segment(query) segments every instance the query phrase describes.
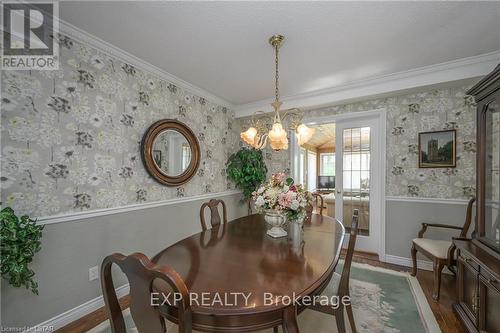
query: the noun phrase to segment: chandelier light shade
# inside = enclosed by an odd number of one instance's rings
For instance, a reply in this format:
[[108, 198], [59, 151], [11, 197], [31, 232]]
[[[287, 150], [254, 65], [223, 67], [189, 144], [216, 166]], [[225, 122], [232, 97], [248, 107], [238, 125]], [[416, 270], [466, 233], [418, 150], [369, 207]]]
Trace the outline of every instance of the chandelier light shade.
[[268, 136], [270, 143], [271, 148], [275, 150], [281, 150], [288, 149], [288, 140], [286, 131], [283, 128], [281, 123], [279, 122], [275, 122], [272, 127], [272, 131], [269, 131]]
[[314, 128], [310, 128], [303, 124], [299, 124], [301, 125], [297, 126], [296, 133], [298, 141], [298, 143], [300, 146], [306, 143], [311, 139], [314, 134], [315, 130]]
[[250, 127], [244, 132], [240, 133], [240, 136], [243, 141], [249, 145], [253, 146], [255, 144], [255, 140], [257, 137], [257, 129], [253, 128], [255, 127]]
[[[309, 128], [305, 125], [301, 123], [301, 114], [294, 109], [286, 111], [282, 117], [280, 114], [280, 108], [282, 103], [279, 99], [279, 49], [282, 45], [284, 41], [284, 36], [280, 35], [273, 35], [269, 40], [275, 51], [275, 101], [271, 104], [274, 109], [274, 116], [272, 120], [272, 129], [267, 133], [260, 134], [259, 131], [265, 131], [262, 129], [269, 126], [256, 126], [253, 118], [253, 125], [245, 131], [240, 133], [241, 139], [247, 144], [256, 149], [264, 149], [268, 140], [272, 149], [277, 151], [288, 149], [288, 142], [287, 129], [283, 128], [282, 120], [290, 116], [292, 120], [290, 128], [295, 130], [299, 145], [302, 145], [311, 139], [315, 131], [313, 128]], [[263, 111], [259, 111], [256, 113], [263, 113]]]

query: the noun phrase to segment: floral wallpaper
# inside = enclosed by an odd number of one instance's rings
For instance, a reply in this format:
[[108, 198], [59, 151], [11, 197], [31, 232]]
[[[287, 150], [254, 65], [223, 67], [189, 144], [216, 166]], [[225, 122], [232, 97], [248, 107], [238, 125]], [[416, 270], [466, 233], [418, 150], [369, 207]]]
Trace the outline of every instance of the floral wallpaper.
[[[121, 206], [185, 196], [224, 191], [230, 187], [225, 176], [225, 163], [229, 154], [237, 148], [237, 134], [232, 129], [234, 115], [232, 111], [208, 101], [159, 78], [65, 36], [59, 36], [60, 52], [60, 69], [56, 71], [2, 71], [1, 138], [1, 194], [2, 206], [11, 206], [19, 213], [39, 217], [71, 212]], [[201, 164], [196, 176], [188, 183], [179, 187], [167, 187], [159, 184], [148, 175], [141, 160], [140, 143], [145, 130], [154, 122], [164, 118], [178, 119], [186, 124], [197, 134], [201, 149]]]
[[[447, 89], [426, 91], [417, 93], [330, 107], [308, 111], [308, 117], [319, 117], [329, 115], [372, 110], [382, 108], [387, 109], [386, 186], [386, 194], [390, 196], [463, 199], [475, 195], [476, 122], [476, 113], [473, 99], [465, 95], [469, 87], [451, 87]], [[418, 132], [444, 129], [457, 129], [457, 168], [418, 169]], [[289, 151], [275, 153], [267, 148], [264, 155], [271, 173], [282, 170], [290, 171]], [[250, 122], [249, 118], [239, 119], [239, 126], [246, 128]]]

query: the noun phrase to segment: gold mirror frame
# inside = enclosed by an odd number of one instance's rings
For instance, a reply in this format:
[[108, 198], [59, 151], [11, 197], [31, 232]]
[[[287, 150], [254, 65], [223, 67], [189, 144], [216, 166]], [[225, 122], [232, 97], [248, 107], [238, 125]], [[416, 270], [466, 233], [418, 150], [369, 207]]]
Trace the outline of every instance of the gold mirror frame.
[[[186, 183], [195, 175], [200, 163], [200, 147], [195, 135], [190, 128], [183, 123], [173, 119], [164, 119], [156, 122], [149, 127], [143, 137], [141, 145], [141, 153], [144, 165], [149, 174], [157, 181], [162, 184], [169, 186], [178, 186]], [[191, 149], [191, 161], [185, 171], [179, 175], [171, 176], [164, 174], [160, 168], [158, 167], [153, 158], [153, 146], [157, 136], [167, 130], [173, 130], [178, 132], [184, 136], [188, 142]]]

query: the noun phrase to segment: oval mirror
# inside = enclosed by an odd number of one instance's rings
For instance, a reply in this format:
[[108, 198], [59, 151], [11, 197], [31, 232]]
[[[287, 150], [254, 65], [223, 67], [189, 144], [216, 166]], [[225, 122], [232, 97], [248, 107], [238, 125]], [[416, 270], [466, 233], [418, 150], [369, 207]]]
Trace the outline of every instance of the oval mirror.
[[184, 124], [176, 120], [165, 119], [154, 123], [146, 132], [143, 138], [142, 145], [142, 155], [145, 166], [151, 176], [161, 183], [166, 185], [175, 186], [180, 185], [188, 181], [196, 172], [199, 165], [199, 160], [200, 152], [199, 145], [193, 132]]

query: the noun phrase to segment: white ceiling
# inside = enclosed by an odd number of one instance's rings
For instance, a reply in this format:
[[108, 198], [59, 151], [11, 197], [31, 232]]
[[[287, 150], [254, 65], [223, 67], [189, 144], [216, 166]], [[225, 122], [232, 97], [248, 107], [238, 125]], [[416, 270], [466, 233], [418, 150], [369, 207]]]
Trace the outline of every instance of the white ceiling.
[[274, 61], [272, 48], [268, 45], [267, 38], [274, 33], [282, 33], [288, 38], [281, 51], [280, 79], [282, 96], [301, 94], [338, 86], [365, 79], [478, 55], [500, 49], [500, 2], [363, 2], [133, 2], [93, 2], [60, 2], [60, 15], [63, 20], [104, 40], [186, 81], [236, 105], [268, 99], [273, 96]]

